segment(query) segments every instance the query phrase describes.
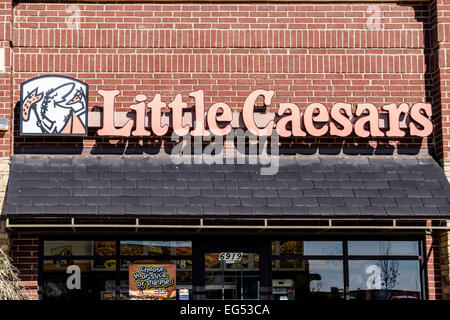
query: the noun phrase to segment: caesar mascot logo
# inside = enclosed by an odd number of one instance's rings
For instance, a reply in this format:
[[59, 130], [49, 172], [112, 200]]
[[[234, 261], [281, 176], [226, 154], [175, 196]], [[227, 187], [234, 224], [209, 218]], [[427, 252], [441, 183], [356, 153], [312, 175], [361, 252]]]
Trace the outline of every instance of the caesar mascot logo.
[[21, 86], [20, 107], [20, 135], [38, 135], [83, 136], [87, 136], [88, 120], [88, 85], [78, 80], [69, 77], [61, 76], [41, 76], [24, 82]]

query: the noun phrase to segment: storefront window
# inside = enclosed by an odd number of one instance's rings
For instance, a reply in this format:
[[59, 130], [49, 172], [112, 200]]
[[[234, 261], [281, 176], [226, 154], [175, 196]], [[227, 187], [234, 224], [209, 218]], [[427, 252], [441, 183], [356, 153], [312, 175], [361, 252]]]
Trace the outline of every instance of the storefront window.
[[41, 273], [44, 299], [91, 299], [95, 300], [120, 299], [193, 299], [193, 274], [204, 279], [204, 299], [261, 299], [261, 281], [269, 281], [266, 267], [272, 268], [272, 295], [274, 299], [300, 300], [337, 299], [370, 300], [423, 299], [422, 276], [420, 268], [419, 241], [342, 241], [272, 240], [272, 261], [261, 261], [266, 255], [245, 245], [229, 251], [204, 251], [204, 269], [193, 270], [192, 242], [176, 240], [106, 240], [94, 240], [44, 241]]
[[[281, 240], [272, 242], [272, 260], [273, 294], [275, 299], [344, 299], [346, 295], [352, 299], [421, 299], [421, 287], [419, 263], [419, 241], [348, 241], [348, 251], [345, 255], [343, 241], [311, 241]], [[349, 280], [350, 292], [344, 292], [344, 273], [343, 266], [349, 264]], [[325, 260], [312, 260], [304, 259], [313, 256], [323, 256]], [[390, 255], [393, 259], [387, 259]]]
[[[43, 285], [44, 289], [43, 294], [44, 299], [91, 299], [95, 300], [122, 299], [179, 299], [180, 288], [184, 298], [192, 298], [192, 245], [190, 241], [121, 241], [120, 246], [120, 252], [123, 258], [119, 260], [116, 249], [118, 242], [109, 240], [101, 241], [94, 240], [62, 241], [44, 241]], [[136, 273], [137, 288], [135, 283], [133, 292], [129, 279]], [[155, 279], [156, 276], [159, 281], [147, 281]], [[120, 260], [120, 267], [115, 264]], [[77, 285], [70, 285], [72, 280]], [[130, 292], [135, 295], [130, 298]], [[166, 281], [173, 281], [172, 285]], [[137, 255], [141, 259], [135, 259]]]
[[386, 260], [357, 260], [349, 262], [350, 297], [354, 300], [403, 300], [407, 299], [416, 300], [421, 298], [420, 271], [418, 261]]
[[272, 271], [273, 275], [273, 295], [276, 300], [300, 300], [323, 299], [344, 299], [343, 261], [337, 260], [316, 260], [284, 259], [282, 260], [274, 260], [275, 264]]
[[349, 255], [356, 255], [367, 256], [372, 255], [389, 256], [393, 255], [402, 256], [418, 256], [419, 252], [418, 245], [418, 241], [348, 241]]

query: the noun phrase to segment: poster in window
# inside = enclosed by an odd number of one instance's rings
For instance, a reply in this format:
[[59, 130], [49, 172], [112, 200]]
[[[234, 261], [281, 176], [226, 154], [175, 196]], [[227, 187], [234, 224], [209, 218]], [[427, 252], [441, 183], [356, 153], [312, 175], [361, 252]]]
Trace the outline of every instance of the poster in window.
[[[72, 256], [73, 251], [71, 245], [66, 245], [64, 246], [54, 247], [50, 249], [51, 254], [54, 256], [68, 257], [68, 258]], [[53, 260], [53, 265], [46, 264], [47, 268], [47, 270], [65, 270], [68, 265], [72, 265], [74, 260], [70, 259], [66, 259], [68, 260]]]
[[59, 242], [45, 243], [45, 254], [48, 256], [54, 256], [55, 258], [51, 260], [44, 260], [43, 267], [44, 271], [63, 271], [65, 272], [68, 266], [76, 264], [81, 270], [91, 270], [91, 262], [88, 260], [73, 260], [72, 256], [80, 253], [79, 246], [74, 247], [70, 244], [62, 244]]
[[94, 244], [94, 253], [95, 255], [104, 256], [114, 256], [116, 253], [116, 242], [114, 241], [95, 241]]
[[176, 264], [129, 264], [129, 297], [133, 300], [171, 300], [176, 298]]

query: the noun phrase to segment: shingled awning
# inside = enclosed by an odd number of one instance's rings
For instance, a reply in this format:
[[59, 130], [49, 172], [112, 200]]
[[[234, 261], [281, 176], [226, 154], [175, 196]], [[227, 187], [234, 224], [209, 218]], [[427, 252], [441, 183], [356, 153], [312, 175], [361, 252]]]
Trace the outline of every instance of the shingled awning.
[[260, 175], [260, 165], [241, 164], [205, 165], [174, 165], [170, 158], [156, 157], [27, 157], [17, 156], [12, 158], [11, 168], [4, 211], [7, 217], [62, 216], [90, 216], [201, 217], [381, 217], [428, 217], [433, 218], [450, 217], [450, 187], [441, 167], [431, 158], [313, 157], [279, 158], [279, 172], [274, 175]]

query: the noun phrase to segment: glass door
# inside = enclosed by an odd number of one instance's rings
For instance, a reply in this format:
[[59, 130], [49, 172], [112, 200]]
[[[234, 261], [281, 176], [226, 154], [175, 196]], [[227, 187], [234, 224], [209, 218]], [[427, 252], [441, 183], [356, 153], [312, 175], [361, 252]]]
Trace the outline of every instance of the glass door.
[[233, 300], [257, 300], [261, 299], [260, 294], [261, 279], [260, 272], [260, 257], [259, 253], [253, 252], [246, 252], [229, 251], [225, 252], [207, 252], [204, 254], [205, 266], [205, 299]]
[[203, 239], [193, 242], [193, 251], [192, 255], [193, 271], [193, 300], [199, 300], [212, 299], [225, 300], [270, 300], [272, 296], [271, 259], [271, 245], [270, 241], [252, 240], [245, 240], [245, 242], [237, 237], [233, 239], [227, 237], [221, 240], [211, 239]]

